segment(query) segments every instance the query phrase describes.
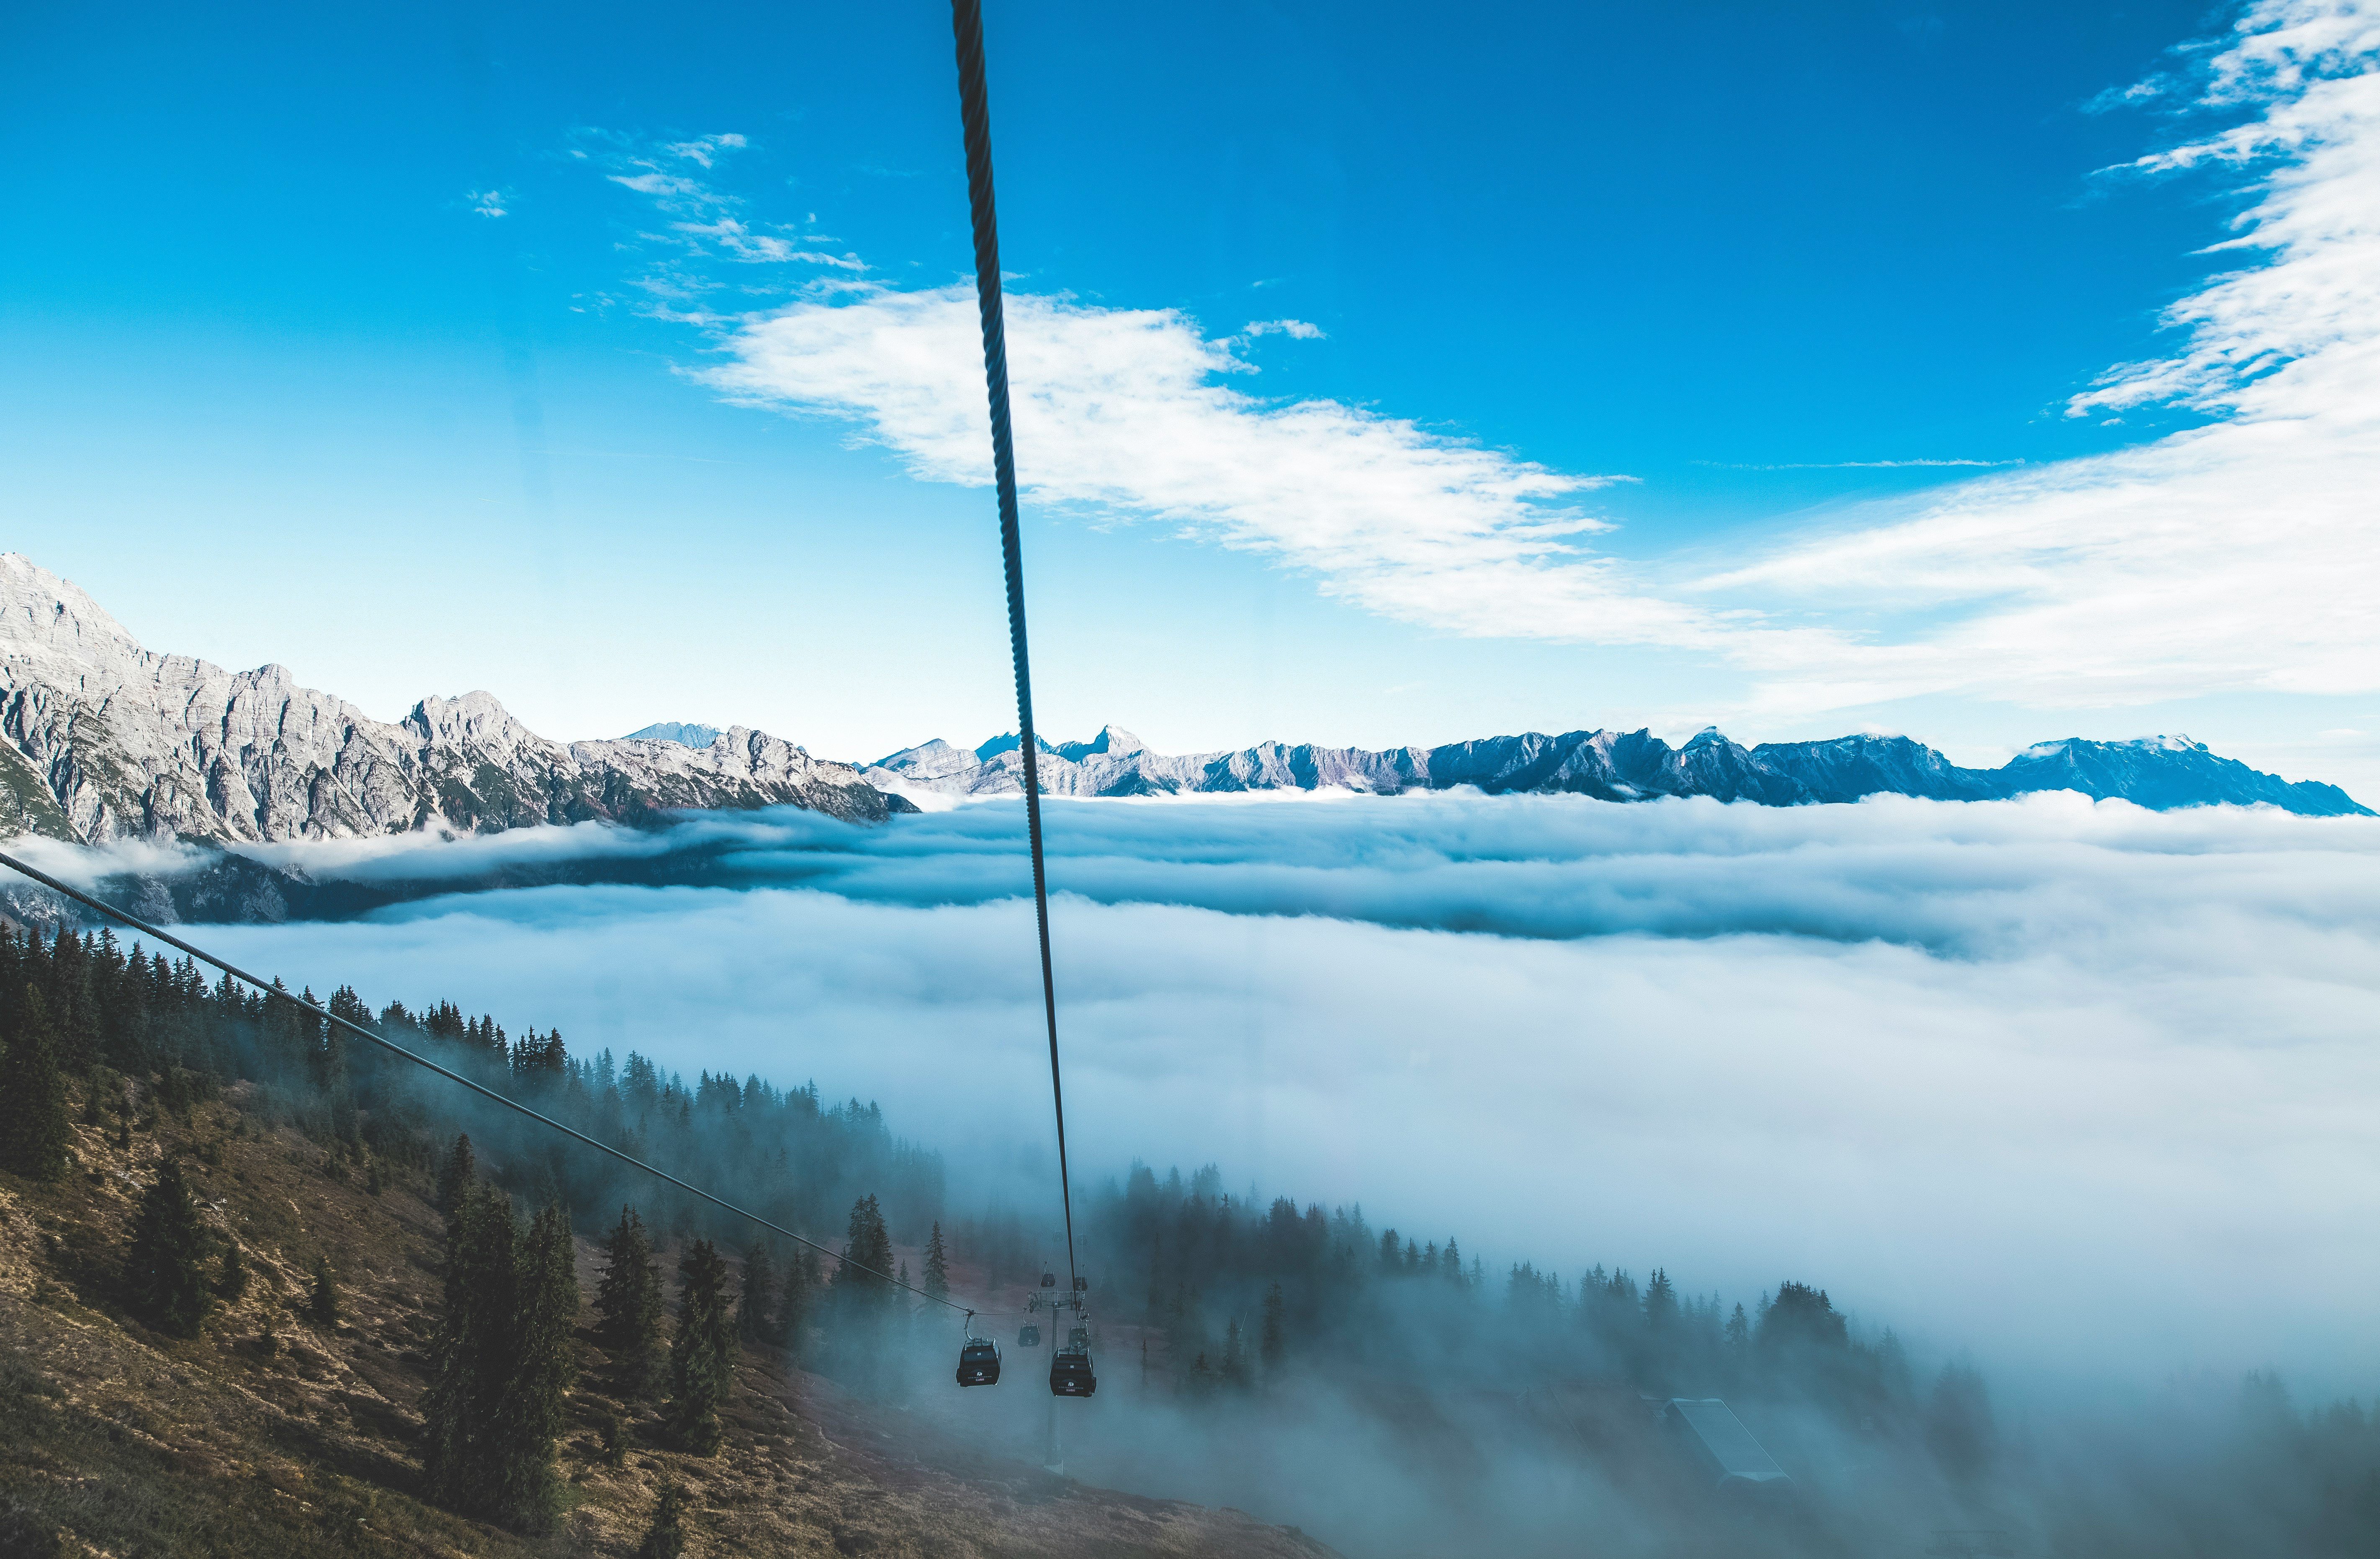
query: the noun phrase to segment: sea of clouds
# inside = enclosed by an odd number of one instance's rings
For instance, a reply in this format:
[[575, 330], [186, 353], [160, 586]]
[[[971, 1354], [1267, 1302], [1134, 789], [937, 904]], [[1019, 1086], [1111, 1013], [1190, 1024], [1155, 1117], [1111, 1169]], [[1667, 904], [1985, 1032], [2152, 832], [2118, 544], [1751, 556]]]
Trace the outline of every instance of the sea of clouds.
[[[1807, 809], [1473, 796], [1052, 805], [1053, 924], [1076, 1177], [1218, 1162], [1232, 1187], [1364, 1206], [1369, 1218], [1504, 1262], [1668, 1268], [1686, 1289], [1749, 1300], [1787, 1276], [1823, 1285], [1864, 1321], [2002, 1367], [2109, 1382], [2277, 1364], [2308, 1388], [2370, 1392], [2380, 1377], [2372, 1295], [2380, 1292], [2380, 1158], [2370, 1126], [2380, 1107], [2380, 822], [2217, 808], [2157, 813], [2060, 793], [1981, 805], [1895, 798]], [[348, 921], [207, 927], [201, 944], [321, 993], [350, 982], [372, 1004], [451, 997], [513, 1027], [560, 1025], [574, 1052], [639, 1050], [687, 1073], [720, 1068], [881, 1101], [895, 1129], [951, 1153], [954, 1199], [1049, 1197], [1049, 1089], [1020, 808], [996, 801], [865, 830], [798, 811], [702, 816], [655, 833], [591, 825], [460, 841], [281, 846], [256, 853], [281, 866], [416, 895]], [[576, 880], [488, 889], [524, 865]]]

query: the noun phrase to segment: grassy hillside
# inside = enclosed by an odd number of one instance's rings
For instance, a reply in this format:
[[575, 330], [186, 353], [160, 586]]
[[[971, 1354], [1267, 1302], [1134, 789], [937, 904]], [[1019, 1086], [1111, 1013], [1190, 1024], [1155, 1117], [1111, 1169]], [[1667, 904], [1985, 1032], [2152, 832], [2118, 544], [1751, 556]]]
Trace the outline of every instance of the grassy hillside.
[[[996, 1455], [897, 1409], [858, 1400], [771, 1350], [744, 1350], [724, 1450], [694, 1459], [658, 1448], [650, 1413], [631, 1417], [630, 1446], [615, 1465], [601, 1446], [603, 1358], [582, 1329], [583, 1378], [559, 1453], [571, 1503], [554, 1534], [528, 1538], [443, 1512], [419, 1499], [418, 1401], [427, 1382], [444, 1227], [419, 1170], [382, 1167], [377, 1192], [364, 1173], [291, 1129], [265, 1129], [241, 1107], [245, 1088], [191, 1109], [187, 1127], [162, 1112], [128, 1133], [116, 1124], [76, 1127], [70, 1174], [47, 1185], [0, 1175], [0, 1553], [86, 1555], [634, 1554], [667, 1479], [688, 1490], [687, 1554], [1074, 1555], [1219, 1553], [1292, 1556], [1329, 1553], [1312, 1541], [1239, 1514], [1099, 1491]], [[173, 1340], [144, 1330], [118, 1303], [122, 1253], [136, 1202], [165, 1154], [179, 1158], [219, 1239], [237, 1242], [249, 1274], [245, 1293], [220, 1305], [197, 1339]], [[328, 1259], [342, 1293], [342, 1318], [327, 1326], [305, 1319], [316, 1259]], [[581, 1290], [593, 1291], [592, 1248], [580, 1240]]]

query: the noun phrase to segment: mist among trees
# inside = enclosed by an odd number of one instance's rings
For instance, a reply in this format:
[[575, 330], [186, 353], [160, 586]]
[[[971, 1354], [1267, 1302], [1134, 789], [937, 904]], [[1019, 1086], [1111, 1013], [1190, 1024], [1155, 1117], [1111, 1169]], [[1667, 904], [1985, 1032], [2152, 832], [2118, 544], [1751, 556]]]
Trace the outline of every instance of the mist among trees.
[[[1664, 1521], [1719, 1521], [1744, 1551], [1886, 1553], [1909, 1531], [1973, 1530], [2031, 1553], [2368, 1553], [2380, 1546], [2380, 1425], [2360, 1402], [2298, 1404], [2276, 1376], [2168, 1386], [2155, 1411], [2082, 1410], [2055, 1418], [2005, 1402], [1967, 1358], [1914, 1362], [1895, 1333], [1802, 1273], [1749, 1297], [1706, 1292], [1666, 1269], [1489, 1264], [1453, 1231], [1411, 1231], [1348, 1207], [1230, 1192], [1215, 1165], [1186, 1175], [1138, 1165], [1077, 1196], [1108, 1451], [1148, 1446], [1138, 1476], [1156, 1493], [1184, 1447], [1256, 1445], [1280, 1459], [1278, 1497], [1294, 1500], [1298, 1479], [1353, 1478], [1380, 1518], [1354, 1534], [1390, 1547], [1426, 1502], [1518, 1553], [1566, 1536], [1542, 1518], [1596, 1512], [1647, 1552], [1660, 1552]], [[876, 1274], [896, 1272], [953, 1298], [1031, 1291], [1050, 1251], [1041, 1210], [951, 1204], [941, 1155], [893, 1136], [879, 1109], [752, 1077], [676, 1077], [637, 1054], [575, 1056], [556, 1030], [517, 1034], [446, 1004], [372, 1009], [344, 987], [310, 1014], [98, 934], [0, 932], [0, 1166], [34, 1181], [62, 1173], [71, 1112], [120, 1132], [212, 1098], [310, 1136], [333, 1170], [373, 1188], [400, 1173], [432, 1191], [447, 1220], [445, 1285], [420, 1455], [427, 1485], [449, 1507], [534, 1532], [561, 1504], [552, 1449], [572, 1394], [601, 1394], [611, 1453], [625, 1455], [631, 1414], [689, 1455], [714, 1451], [739, 1349], [774, 1350], [865, 1395], [917, 1401], [953, 1389], [942, 1315]], [[170, 1158], [144, 1191], [123, 1253], [124, 1302], [159, 1333], [190, 1336], [246, 1279], [236, 1245], [217, 1245]], [[1673, 1397], [1725, 1397], [1795, 1478], [1785, 1504], [1717, 1512], [1649, 1429], [1650, 1405]], [[337, 1014], [802, 1232], [842, 1259], [780, 1240], [344, 1035], [320, 1014]], [[1674, 1509], [1597, 1470], [1643, 1455], [1679, 1491]], [[315, 1324], [335, 1321], [343, 1280], [320, 1265], [309, 1306]], [[584, 1293], [572, 1267], [575, 1237], [596, 1245], [598, 1280]], [[1026, 1368], [1002, 1391], [1042, 1389]], [[1371, 1447], [1352, 1468], [1336, 1445]]]

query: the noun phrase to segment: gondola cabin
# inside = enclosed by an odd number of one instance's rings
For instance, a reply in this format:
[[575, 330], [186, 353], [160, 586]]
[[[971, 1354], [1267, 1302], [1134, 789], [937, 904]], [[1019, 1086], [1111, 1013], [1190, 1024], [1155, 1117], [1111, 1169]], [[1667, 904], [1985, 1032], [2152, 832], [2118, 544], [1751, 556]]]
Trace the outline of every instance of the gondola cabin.
[[1041, 1344], [1040, 1328], [1036, 1324], [1026, 1324], [1020, 1327], [1017, 1344], [1020, 1347], [1037, 1347]]
[[1090, 1355], [1087, 1349], [1070, 1346], [1060, 1350], [1053, 1357], [1050, 1378], [1052, 1395], [1058, 1396], [1088, 1397], [1094, 1394], [1097, 1385]]
[[957, 1382], [961, 1387], [997, 1384], [1001, 1372], [1001, 1354], [996, 1343], [989, 1339], [969, 1338], [963, 1346], [956, 1372]]

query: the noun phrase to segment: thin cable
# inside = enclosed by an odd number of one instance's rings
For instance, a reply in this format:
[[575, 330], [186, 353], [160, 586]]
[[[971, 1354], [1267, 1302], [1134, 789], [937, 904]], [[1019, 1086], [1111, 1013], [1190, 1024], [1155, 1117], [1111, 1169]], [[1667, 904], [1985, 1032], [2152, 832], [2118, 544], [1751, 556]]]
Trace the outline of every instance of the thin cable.
[[976, 1311], [962, 1304], [934, 1295], [849, 1258], [539, 1112], [348, 1019], [336, 1015], [208, 953], [191, 944], [2, 852], [0, 863], [86, 907], [92, 908], [249, 985], [267, 995], [287, 1001], [312, 1018], [328, 1021], [394, 1054], [428, 1069], [468, 1090], [750, 1222], [926, 1299], [972, 1316]]
[[1002, 280], [999, 262], [980, 0], [952, 0], [979, 306], [1024, 773], [1032, 873], [1048, 1033], [1071, 1299], [1078, 1291], [1063, 1121], [1062, 1098], [1038, 766], [1038, 742], [1033, 723], [1016, 483], [1005, 353]]

